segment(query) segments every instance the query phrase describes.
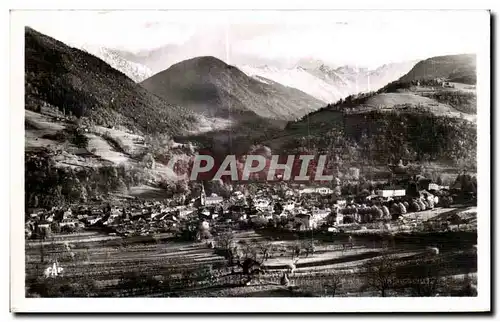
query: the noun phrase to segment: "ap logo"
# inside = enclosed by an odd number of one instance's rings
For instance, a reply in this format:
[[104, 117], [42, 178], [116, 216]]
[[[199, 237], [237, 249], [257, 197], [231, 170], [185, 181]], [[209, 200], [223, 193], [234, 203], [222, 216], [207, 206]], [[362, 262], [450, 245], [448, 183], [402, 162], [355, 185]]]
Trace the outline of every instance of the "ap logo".
[[63, 268], [59, 266], [60, 265], [56, 262], [51, 266], [47, 267], [45, 271], [44, 270], [44, 274], [46, 278], [51, 277], [55, 277], [61, 274], [63, 270]]

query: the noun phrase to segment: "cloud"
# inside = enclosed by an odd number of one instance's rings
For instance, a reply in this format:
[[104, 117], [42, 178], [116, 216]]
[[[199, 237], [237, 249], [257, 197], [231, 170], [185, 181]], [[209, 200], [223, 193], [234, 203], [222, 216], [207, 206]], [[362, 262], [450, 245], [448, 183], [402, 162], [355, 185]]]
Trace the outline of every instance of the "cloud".
[[26, 20], [27, 24], [40, 31], [70, 44], [87, 43], [136, 52], [172, 45], [176, 46], [175, 58], [181, 60], [195, 56], [211, 54], [229, 62], [241, 64], [262, 61], [276, 61], [286, 65], [292, 65], [298, 60], [305, 57], [323, 60], [334, 65], [346, 64], [373, 67], [393, 61], [421, 59], [437, 55], [476, 52], [482, 40], [478, 26], [479, 19], [489, 19], [488, 15], [480, 15], [476, 12], [464, 11], [372, 11], [265, 12], [239, 11], [235, 12], [215, 11], [119, 11], [107, 12], [85, 11], [32, 11], [27, 13]]
[[141, 12], [125, 11], [109, 12], [75, 11], [50, 11], [42, 12], [34, 11], [29, 13], [26, 21], [27, 25], [62, 41], [75, 44], [84, 43], [134, 51], [149, 49], [168, 44], [181, 44], [192, 36], [196, 28], [194, 24], [171, 23], [161, 23], [161, 12]]

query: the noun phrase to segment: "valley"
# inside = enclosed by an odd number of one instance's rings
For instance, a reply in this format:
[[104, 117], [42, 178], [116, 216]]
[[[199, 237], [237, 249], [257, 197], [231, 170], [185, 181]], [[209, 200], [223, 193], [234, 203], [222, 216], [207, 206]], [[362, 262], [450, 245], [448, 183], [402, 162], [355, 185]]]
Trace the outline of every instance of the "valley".
[[[180, 61], [159, 71], [164, 48], [153, 51], [137, 62], [121, 51], [89, 46], [81, 51], [27, 27], [25, 31], [25, 222], [26, 296], [31, 297], [283, 297], [338, 296], [477, 296], [477, 104], [475, 55], [446, 55], [415, 61], [388, 63], [372, 70], [350, 66], [333, 67], [318, 63], [288, 68], [246, 65], [233, 66], [213, 56], [199, 56]], [[273, 156], [326, 155], [325, 173], [333, 176], [329, 181], [250, 180], [176, 180], [178, 172], [188, 173], [199, 153], [222, 159], [233, 154], [240, 161], [251, 155], [262, 155], [268, 164]], [[377, 267], [383, 267], [391, 285], [377, 285]], [[177, 157], [184, 159], [175, 169], [168, 166], [168, 161]], [[310, 175], [317, 168], [308, 166], [305, 173]]]

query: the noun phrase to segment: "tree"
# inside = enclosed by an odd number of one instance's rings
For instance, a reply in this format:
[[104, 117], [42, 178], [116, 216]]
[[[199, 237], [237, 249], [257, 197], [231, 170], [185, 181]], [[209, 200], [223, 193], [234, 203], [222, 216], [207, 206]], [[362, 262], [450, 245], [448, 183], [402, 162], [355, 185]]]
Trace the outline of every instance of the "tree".
[[339, 274], [334, 274], [326, 286], [326, 292], [334, 298], [338, 290], [342, 285], [342, 276]]
[[199, 226], [198, 231], [196, 236], [196, 240], [202, 241], [203, 240], [210, 239], [212, 236], [209, 230], [210, 229], [208, 229], [202, 225]]
[[473, 296], [477, 296], [477, 289], [473, 284], [473, 282], [471, 277], [469, 273], [467, 273], [464, 277], [462, 282], [462, 286], [460, 290], [458, 295], [463, 296], [467, 296], [471, 297]]
[[58, 223], [54, 222], [50, 225], [51, 232], [56, 233], [56, 234], [61, 232], [61, 229]]
[[274, 204], [273, 211], [274, 209], [274, 214], [279, 215], [283, 212], [283, 208], [284, 209], [282, 204], [280, 203], [282, 202], [277, 202]]
[[292, 260], [297, 257], [297, 258], [299, 257], [301, 252], [301, 248], [299, 244], [296, 244], [293, 249], [292, 252]]
[[74, 226], [66, 225], [61, 228], [61, 232], [68, 233], [72, 233], [76, 231], [77, 230]]
[[312, 240], [307, 240], [303, 242], [302, 247], [305, 250], [306, 254], [306, 258], [307, 256], [308, 258], [309, 254], [314, 254], [315, 248], [314, 241]]
[[260, 228], [264, 227], [268, 224], [268, 220], [264, 219], [266, 218], [262, 216], [258, 216], [251, 219], [251, 223], [254, 228]]
[[364, 274], [365, 282], [367, 286], [379, 291], [382, 297], [386, 297], [388, 291], [392, 289], [396, 286], [397, 280], [396, 269], [394, 261], [394, 257], [386, 253], [381, 256], [377, 258], [370, 260], [364, 264]]
[[230, 250], [233, 248], [234, 240], [234, 235], [232, 231], [224, 231], [215, 237], [216, 248], [218, 248], [229, 254]]
[[271, 244], [267, 242], [262, 243], [242, 243], [230, 249], [230, 254], [231, 258], [230, 263], [231, 266], [236, 266], [242, 269], [240, 273], [243, 277], [242, 283], [247, 284], [257, 275], [264, 273], [263, 269], [261, 267], [264, 262], [268, 259], [271, 248]]
[[457, 214], [453, 214], [449, 217], [448, 221], [453, 225], [457, 225], [457, 229], [460, 229], [460, 224], [465, 224], [468, 222], [466, 221], [460, 217], [461, 216]]
[[403, 283], [402, 287], [409, 287], [413, 296], [424, 297], [428, 297], [435, 296], [438, 292], [439, 288], [443, 286], [443, 279], [442, 277], [446, 275], [444, 263], [439, 259], [423, 259], [413, 266], [410, 273], [411, 277], [410, 279], [405, 279], [408, 283]]
[[270, 257], [270, 253], [272, 249], [272, 245], [270, 242], [266, 241], [258, 244], [258, 246], [257, 246], [263, 258], [263, 262], [267, 260]]

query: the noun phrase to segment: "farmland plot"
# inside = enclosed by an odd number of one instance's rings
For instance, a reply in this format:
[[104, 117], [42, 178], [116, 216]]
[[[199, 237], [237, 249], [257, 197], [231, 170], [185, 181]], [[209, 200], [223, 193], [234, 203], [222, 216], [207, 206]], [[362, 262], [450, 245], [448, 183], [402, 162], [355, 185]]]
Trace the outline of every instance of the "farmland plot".
[[[29, 285], [40, 278], [46, 268], [56, 261], [63, 269], [62, 275], [56, 278], [71, 284], [89, 281], [94, 291], [88, 296], [191, 296], [332, 296], [332, 280], [341, 279], [334, 296], [365, 296], [369, 290], [363, 290], [363, 265], [368, 261], [378, 258], [385, 252], [389, 251], [400, 264], [409, 265], [425, 253], [425, 247], [408, 242], [400, 242], [389, 249], [379, 243], [360, 238], [352, 249], [343, 250], [340, 243], [315, 240], [316, 248], [314, 253], [301, 255], [293, 260], [291, 250], [297, 241], [276, 241], [271, 243], [273, 249], [268, 260], [263, 264], [264, 272], [256, 276], [246, 285], [242, 284], [245, 279], [237, 269], [228, 267], [226, 258], [218, 255], [204, 243], [191, 242], [129, 243], [122, 243], [120, 238], [109, 240], [99, 240], [94, 233], [70, 239], [65, 243], [44, 243], [43, 251], [40, 243], [30, 242], [26, 249], [26, 278]], [[462, 274], [476, 269], [468, 254], [449, 250], [439, 255], [450, 262], [458, 263], [453, 275]], [[266, 239], [253, 232], [236, 233], [236, 239], [257, 243]], [[289, 285], [285, 287], [281, 283], [281, 279], [290, 262], [295, 262], [296, 269], [289, 277]], [[460, 269], [466, 263], [472, 267]], [[77, 292], [74, 296], [84, 296]]]

